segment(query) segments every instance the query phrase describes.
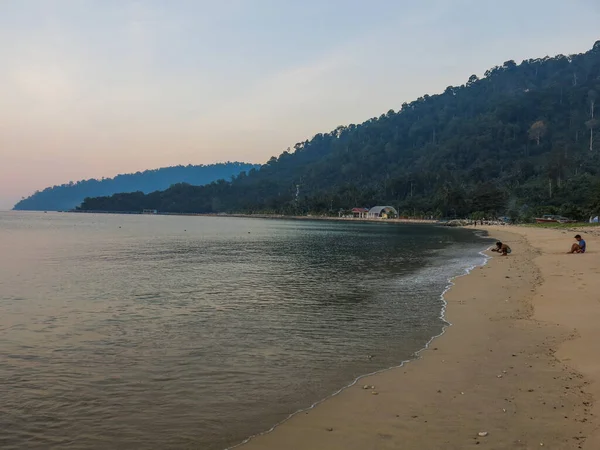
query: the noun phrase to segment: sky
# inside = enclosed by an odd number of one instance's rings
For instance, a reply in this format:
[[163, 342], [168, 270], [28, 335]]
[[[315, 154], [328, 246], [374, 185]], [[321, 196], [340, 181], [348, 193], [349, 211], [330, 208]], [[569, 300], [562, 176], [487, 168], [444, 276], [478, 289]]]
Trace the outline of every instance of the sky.
[[442, 92], [447, 86], [463, 84], [472, 73], [480, 76], [489, 68], [507, 61], [588, 51], [599, 38], [600, 4], [597, 0], [504, 0], [500, 2], [473, 0], [71, 0], [0, 0], [0, 210], [9, 209], [22, 197], [52, 185], [178, 164], [206, 164], [229, 160], [261, 163], [319, 132], [327, 132], [340, 125], [362, 122], [424, 95]]

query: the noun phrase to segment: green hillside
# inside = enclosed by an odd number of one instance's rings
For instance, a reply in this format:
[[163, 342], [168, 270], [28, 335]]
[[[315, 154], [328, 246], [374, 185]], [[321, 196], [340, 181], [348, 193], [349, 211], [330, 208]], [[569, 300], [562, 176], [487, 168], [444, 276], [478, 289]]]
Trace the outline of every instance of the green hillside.
[[166, 189], [174, 184], [184, 182], [194, 185], [204, 185], [219, 179], [230, 179], [241, 172], [258, 166], [245, 163], [231, 162], [208, 165], [195, 165], [167, 167], [129, 174], [121, 174], [112, 178], [92, 179], [73, 182], [47, 188], [19, 201], [14, 207], [15, 210], [68, 210], [79, 206], [86, 197], [91, 197], [111, 195], [115, 193], [140, 191], [146, 193]]
[[202, 187], [179, 184], [161, 192], [124, 194], [85, 200], [81, 209], [127, 211], [149, 208], [172, 212], [267, 212], [289, 214], [322, 213], [336, 214], [340, 209], [389, 203], [407, 215], [431, 215], [506, 214], [524, 217], [547, 212], [582, 218], [600, 210], [600, 122], [596, 118], [600, 101], [600, 44], [599, 40], [591, 50], [583, 54], [530, 59], [518, 64], [508, 61], [487, 71], [481, 80], [472, 75], [463, 86], [449, 87], [440, 95], [427, 95], [359, 125], [341, 126], [328, 133], [321, 133], [271, 159], [259, 169], [240, 173], [232, 182], [218, 181]]

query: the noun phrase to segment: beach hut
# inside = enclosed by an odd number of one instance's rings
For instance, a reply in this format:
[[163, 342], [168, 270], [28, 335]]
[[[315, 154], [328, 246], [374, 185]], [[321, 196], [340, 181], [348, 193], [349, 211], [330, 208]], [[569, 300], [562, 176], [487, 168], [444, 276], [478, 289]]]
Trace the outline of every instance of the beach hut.
[[354, 208], [351, 210], [353, 218], [366, 218], [369, 211], [369, 209], [365, 208], [360, 208], [356, 207], [358, 208]]

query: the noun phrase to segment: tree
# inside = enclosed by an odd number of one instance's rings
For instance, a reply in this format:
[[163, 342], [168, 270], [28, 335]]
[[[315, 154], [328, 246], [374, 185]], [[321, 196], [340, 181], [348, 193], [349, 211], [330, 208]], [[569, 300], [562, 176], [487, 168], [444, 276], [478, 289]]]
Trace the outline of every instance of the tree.
[[589, 130], [590, 131], [589, 150], [591, 152], [593, 151], [594, 139], [594, 131], [598, 125], [598, 120], [594, 119], [593, 119], [586, 121], [586, 126]]
[[504, 62], [503, 67], [506, 70], [511, 70], [517, 67], [517, 66], [514, 60], [511, 60]]
[[592, 152], [593, 150], [593, 144], [594, 130], [597, 125], [597, 122], [594, 117], [594, 112], [596, 99], [597, 95], [593, 89], [588, 92], [588, 98], [590, 106], [590, 120], [587, 121], [586, 124], [590, 131], [590, 136], [589, 151]]
[[475, 84], [480, 79], [474, 74], [470, 76], [466, 84], [467, 87], [469, 87]]
[[529, 130], [529, 135], [530, 139], [535, 140], [538, 146], [540, 145], [540, 140], [545, 134], [547, 129], [546, 125], [543, 120], [538, 120], [532, 124]]

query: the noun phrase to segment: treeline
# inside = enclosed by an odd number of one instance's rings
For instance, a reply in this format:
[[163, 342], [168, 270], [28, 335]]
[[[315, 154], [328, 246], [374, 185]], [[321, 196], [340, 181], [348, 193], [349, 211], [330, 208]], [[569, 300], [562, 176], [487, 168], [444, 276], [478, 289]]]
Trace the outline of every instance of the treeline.
[[260, 166], [238, 162], [228, 162], [209, 165], [193, 165], [168, 167], [127, 174], [120, 174], [113, 178], [92, 179], [79, 181], [47, 188], [42, 191], [38, 191], [29, 197], [23, 199], [14, 206], [14, 210], [69, 210], [79, 206], [88, 197], [109, 196], [117, 193], [138, 192], [147, 193], [168, 188], [174, 184], [183, 182], [193, 185], [204, 185], [219, 179], [226, 179], [230, 180], [241, 172], [246, 171]]
[[403, 215], [452, 216], [484, 215], [489, 216], [507, 215], [524, 220], [536, 214], [556, 213], [579, 219], [600, 213], [600, 153], [598, 107], [600, 100], [600, 44], [599, 40], [590, 51], [581, 54], [530, 59], [518, 64], [508, 61], [487, 71], [481, 80], [474, 75], [462, 86], [449, 86], [442, 94], [422, 97], [359, 125], [341, 126], [328, 133], [320, 133], [271, 159], [259, 169], [241, 172], [232, 182], [218, 181], [202, 187], [178, 184], [162, 192], [123, 194], [86, 200], [81, 208], [92, 210], [135, 210], [150, 208], [163, 211], [208, 213], [227, 212], [298, 214], [312, 213], [335, 214], [341, 209], [379, 204], [394, 205]]

